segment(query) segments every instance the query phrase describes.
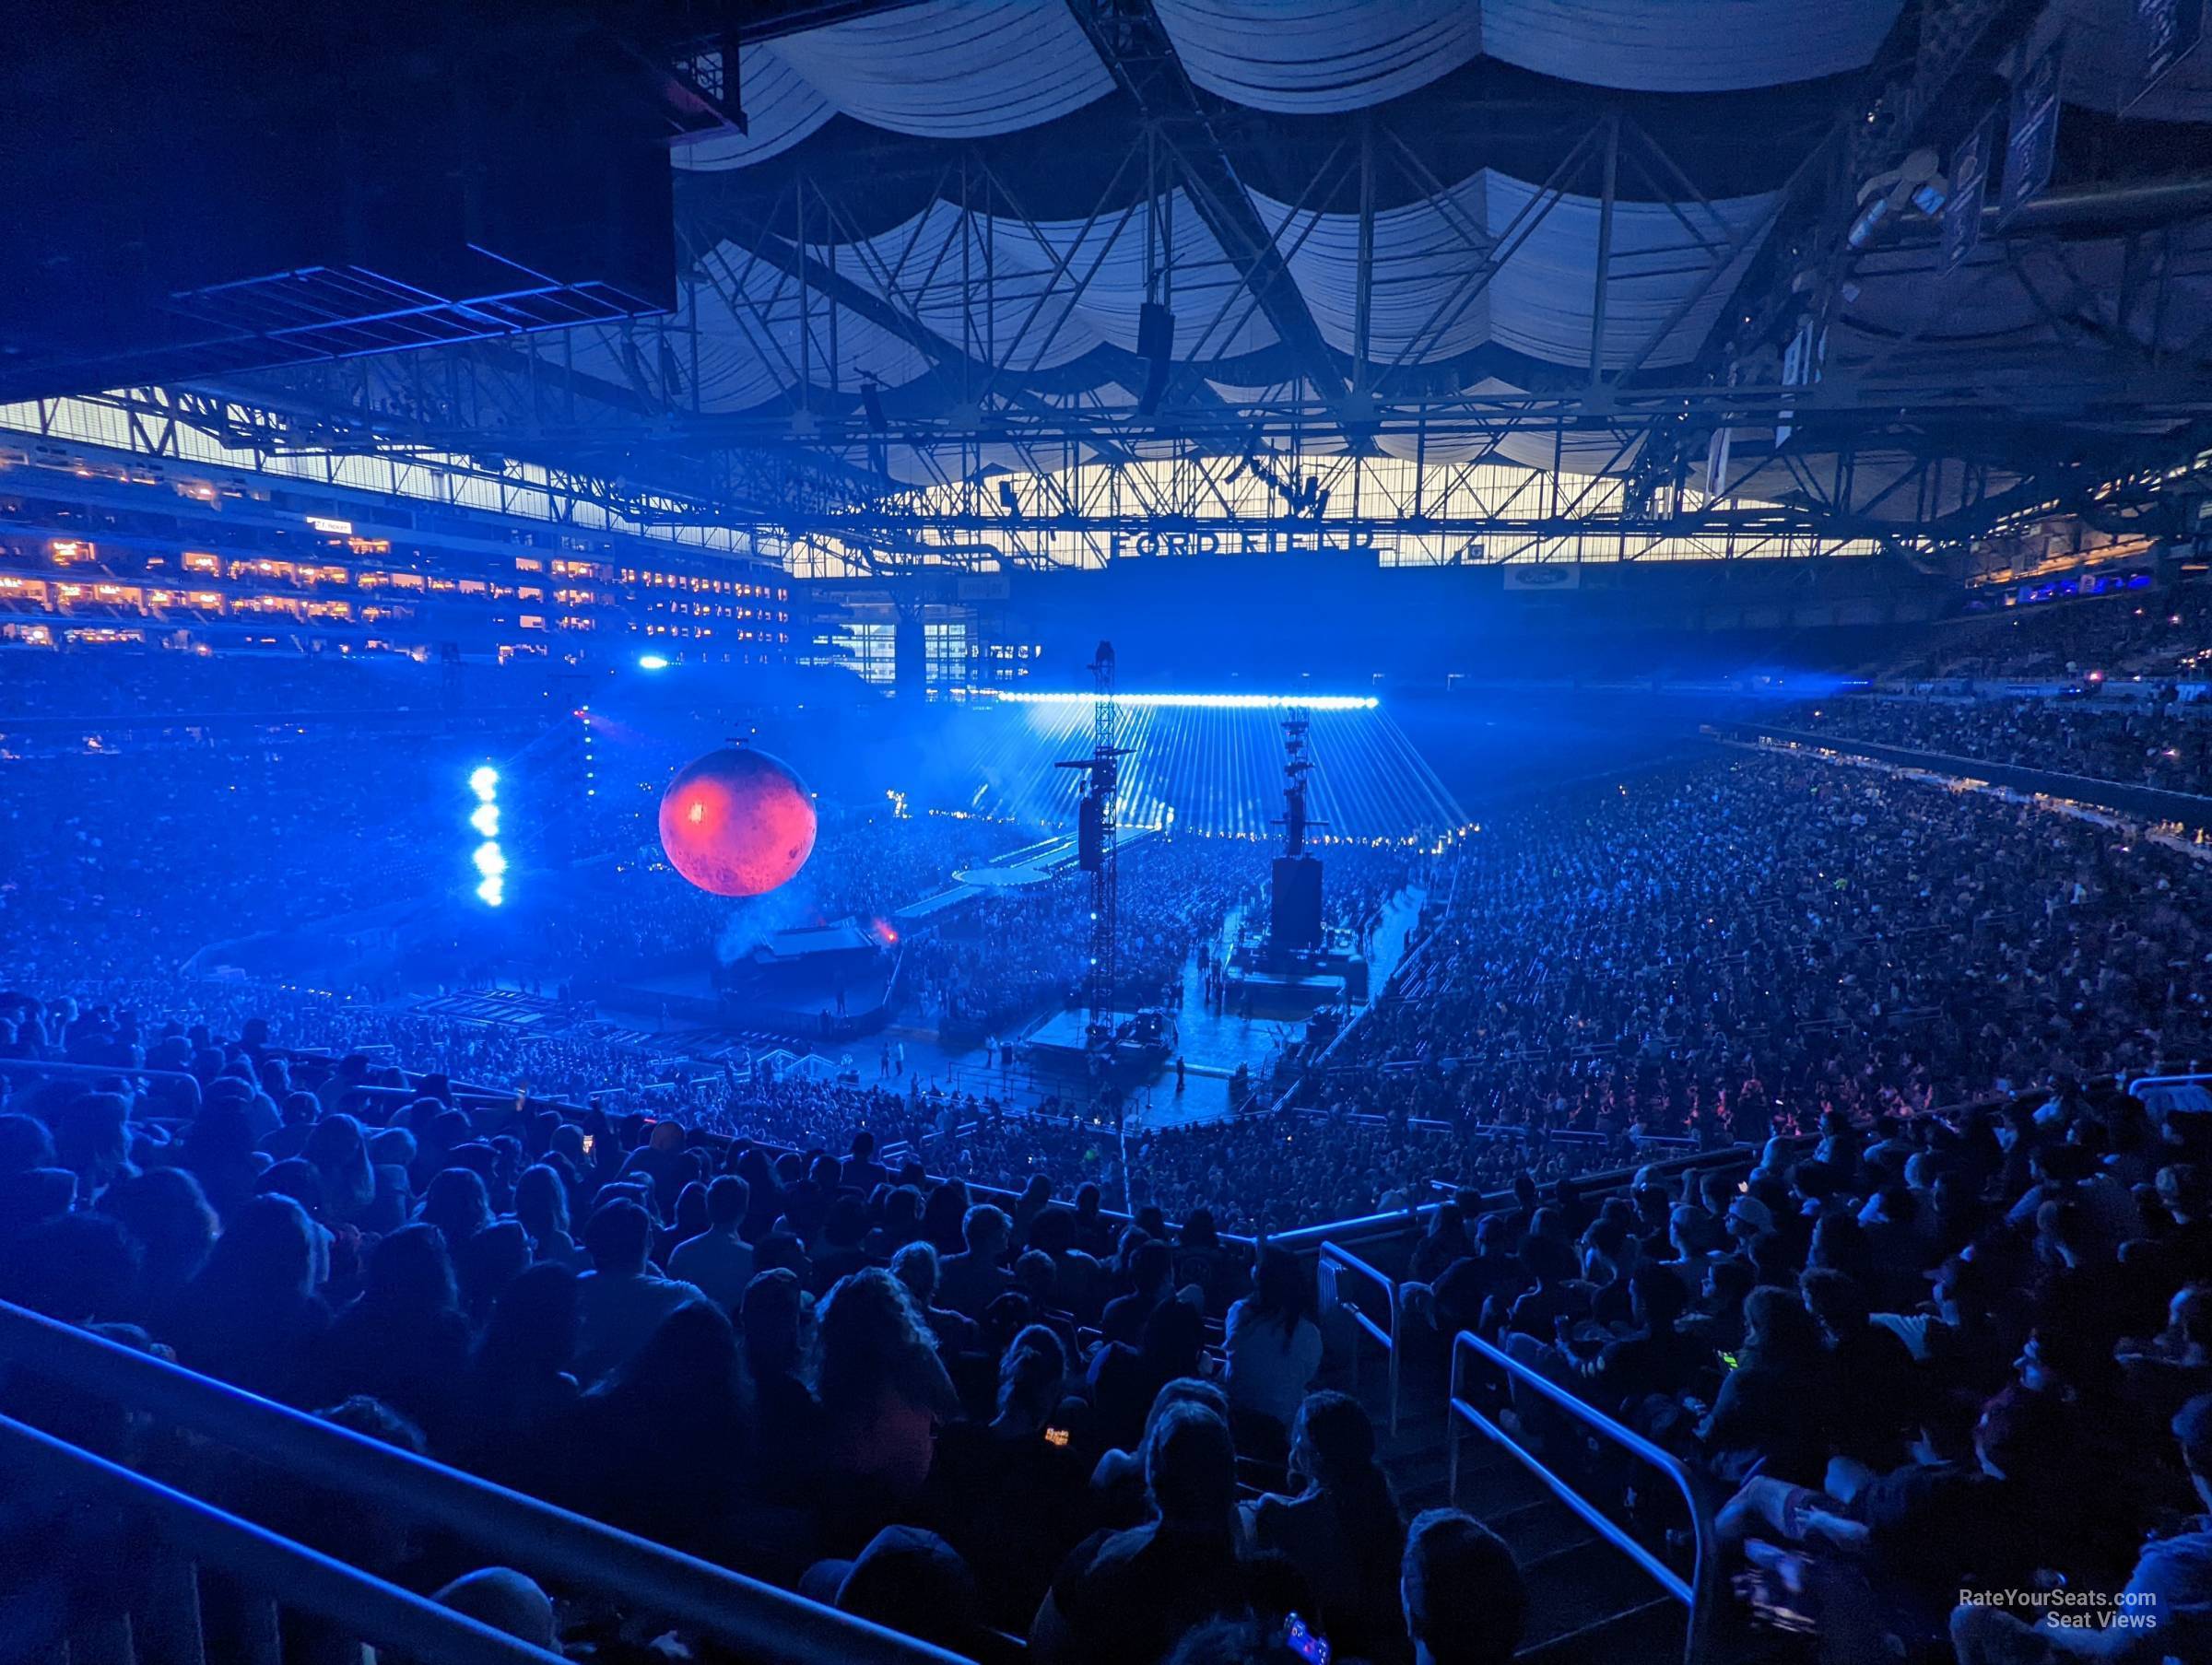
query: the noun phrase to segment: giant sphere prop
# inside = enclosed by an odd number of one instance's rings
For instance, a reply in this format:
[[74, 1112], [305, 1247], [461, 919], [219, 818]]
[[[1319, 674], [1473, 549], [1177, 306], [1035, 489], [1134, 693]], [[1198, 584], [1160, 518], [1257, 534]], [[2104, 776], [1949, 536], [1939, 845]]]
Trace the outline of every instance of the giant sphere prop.
[[817, 838], [817, 815], [811, 798], [795, 774], [781, 761], [758, 750], [726, 747], [706, 754], [681, 769], [663, 795], [658, 817], [661, 844], [672, 865], [695, 886], [722, 897], [747, 897], [767, 894], [791, 880], [806, 863]]

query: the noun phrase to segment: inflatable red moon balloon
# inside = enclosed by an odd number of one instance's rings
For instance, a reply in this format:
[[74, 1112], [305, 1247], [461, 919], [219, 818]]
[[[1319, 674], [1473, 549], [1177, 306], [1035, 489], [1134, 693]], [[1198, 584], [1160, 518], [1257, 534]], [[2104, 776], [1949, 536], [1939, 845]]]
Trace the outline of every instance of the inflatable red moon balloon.
[[691, 884], [712, 894], [747, 898], [772, 891], [794, 877], [806, 862], [817, 838], [817, 816], [813, 802], [795, 774], [778, 759], [754, 749], [721, 748], [693, 761], [677, 775], [661, 800], [658, 820], [662, 846], [673, 866]]

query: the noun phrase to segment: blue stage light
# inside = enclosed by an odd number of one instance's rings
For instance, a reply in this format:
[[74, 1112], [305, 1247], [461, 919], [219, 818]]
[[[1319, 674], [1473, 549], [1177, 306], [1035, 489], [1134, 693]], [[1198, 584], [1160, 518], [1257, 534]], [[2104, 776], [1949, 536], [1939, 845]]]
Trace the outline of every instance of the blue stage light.
[[477, 887], [476, 894], [487, 906], [497, 907], [503, 905], [503, 879], [496, 874], [483, 878]]
[[507, 861], [500, 847], [496, 841], [487, 841], [477, 848], [472, 858], [477, 871], [487, 879], [500, 877], [507, 871]]
[[[1122, 693], [1115, 696], [1116, 703], [1124, 708], [1156, 709], [1293, 709], [1320, 711], [1347, 711], [1376, 709], [1380, 703], [1376, 697], [1236, 694], [1184, 694]], [[1089, 692], [1000, 691], [997, 698], [1019, 704], [1091, 704], [1097, 696]]]
[[648, 671], [661, 671], [669, 667], [670, 661], [658, 654], [648, 653], [640, 655], [637, 661], [639, 668]]
[[496, 769], [487, 765], [478, 767], [469, 777], [469, 784], [476, 796], [484, 803], [490, 803], [495, 796], [500, 777]]
[[496, 803], [480, 803], [468, 817], [469, 825], [486, 839], [497, 838], [500, 831], [500, 811]]

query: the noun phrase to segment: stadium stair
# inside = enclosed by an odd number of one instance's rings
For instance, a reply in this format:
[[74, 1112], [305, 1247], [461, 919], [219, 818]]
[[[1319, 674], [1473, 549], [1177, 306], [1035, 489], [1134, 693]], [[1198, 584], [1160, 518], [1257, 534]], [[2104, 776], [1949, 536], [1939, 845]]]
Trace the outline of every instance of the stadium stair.
[[[1684, 1658], [1686, 1616], [1682, 1608], [1613, 1545], [1606, 1542], [1504, 1451], [1468, 1428], [1462, 1440], [1458, 1506], [1487, 1524], [1512, 1548], [1527, 1585], [1531, 1607], [1522, 1648], [1515, 1658], [1523, 1665], [1565, 1665], [1569, 1660], [1603, 1659], [1628, 1665], [1675, 1665]], [[1416, 1370], [1407, 1373], [1398, 1434], [1387, 1434], [1389, 1411], [1384, 1374], [1371, 1366], [1360, 1376], [1360, 1394], [1382, 1436], [1382, 1460], [1407, 1516], [1451, 1504], [1448, 1414], [1440, 1386], [1415, 1388]]]

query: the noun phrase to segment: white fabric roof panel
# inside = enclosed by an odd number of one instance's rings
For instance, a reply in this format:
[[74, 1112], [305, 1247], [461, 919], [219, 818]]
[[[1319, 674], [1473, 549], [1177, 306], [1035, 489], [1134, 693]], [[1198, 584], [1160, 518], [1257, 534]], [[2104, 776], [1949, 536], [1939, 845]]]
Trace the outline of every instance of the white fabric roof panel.
[[[1757, 224], [1773, 205], [1771, 194], [1717, 201], [1711, 216], [1701, 206], [1615, 202], [1600, 368], [1623, 369], [1682, 303], [1704, 290], [1646, 361], [1654, 365], [1677, 364], [1694, 357], [1731, 297], [1760, 239], [1750, 236], [1722, 275], [1709, 283], [1715, 264], [1738, 229]], [[1570, 195], [1552, 202], [1491, 282], [1492, 340], [1517, 351], [1554, 362], [1588, 363], [1603, 205], [1596, 199]], [[1517, 215], [1536, 196], [1536, 188], [1493, 171], [1488, 196], [1491, 233], [1503, 239]]]
[[1547, 76], [1590, 85], [1668, 93], [1726, 91], [1781, 85], [1857, 70], [1869, 63], [1901, 10], [1902, 0], [1480, 0], [1482, 48], [1485, 54]]
[[[1375, 214], [1369, 358], [1379, 364], [1453, 358], [1491, 342], [1551, 362], [1587, 363], [1594, 306], [1601, 204], [1571, 194], [1554, 201], [1531, 224], [1515, 225], [1536, 196], [1536, 187], [1487, 169], [1439, 197]], [[1601, 368], [1624, 367], [1677, 307], [1698, 292], [1735, 232], [1764, 216], [1773, 199], [1759, 194], [1679, 210], [1664, 204], [1616, 202]], [[1348, 354], [1356, 342], [1359, 227], [1358, 215], [1300, 213], [1253, 192], [1254, 204], [1271, 228], [1325, 340]], [[1676, 364], [1695, 355], [1759, 244], [1752, 236], [1647, 361]], [[1485, 261], [1510, 235], [1515, 241], [1509, 257], [1480, 291], [1474, 281]]]
[[749, 130], [747, 134], [724, 133], [699, 139], [676, 147], [673, 154], [677, 167], [701, 172], [745, 167], [769, 159], [815, 133], [836, 113], [835, 107], [768, 44], [743, 50], [739, 54], [738, 96]]
[[[1488, 171], [1483, 170], [1435, 199], [1380, 211], [1374, 215], [1369, 358], [1386, 365], [1405, 355], [1415, 361], [1458, 356], [1490, 340], [1489, 300], [1470, 281], [1488, 246]], [[1252, 191], [1252, 200], [1275, 239], [1326, 342], [1342, 352], [1356, 350], [1359, 222], [1358, 215], [1303, 211]]]
[[1393, 0], [1387, 5], [1352, 0], [1155, 0], [1157, 11], [1194, 83], [1220, 97], [1253, 108], [1288, 113], [1335, 112], [1365, 108], [1423, 87], [1477, 56], [1482, 49], [1482, 7], [1469, 0]]
[[1063, 116], [1112, 92], [1114, 82], [1066, 6], [1058, 0], [925, 0], [918, 4], [783, 37], [769, 46], [843, 114], [894, 132], [937, 138], [972, 138], [1013, 132]]
[[[1863, 68], [1896, 20], [1903, 0], [1156, 0], [1157, 9], [1192, 80], [1220, 98], [1255, 109], [1298, 115], [1368, 108], [1418, 90], [1482, 55], [1583, 85], [1665, 93], [1727, 91], [1786, 84]], [[736, 88], [753, 132], [700, 140], [675, 152], [679, 168], [719, 170], [762, 162], [804, 139], [838, 112], [889, 131], [945, 140], [1008, 134], [1056, 119], [1108, 95], [1115, 84], [1063, 0], [926, 0], [746, 48]], [[2159, 99], [2202, 101], [2201, 72], [2185, 65]], [[2088, 19], [2106, 0], [2066, 0]]]
[[[1175, 358], [1206, 363], [1268, 348], [1277, 338], [1190, 204], [1178, 195], [1147, 228], [1147, 207], [1091, 221], [1030, 222], [963, 212], [940, 199], [903, 223], [858, 242], [809, 245], [809, 260], [923, 324], [956, 351], [1005, 366], [1015, 377], [1063, 368], [1105, 344], [1134, 353], [1157, 235], [1171, 241]], [[1588, 363], [1601, 207], [1596, 200], [1567, 195], [1535, 215], [1535, 186], [1485, 170], [1434, 198], [1376, 213], [1369, 359], [1378, 366], [1454, 358], [1492, 343], [1550, 363]], [[795, 277], [724, 242], [708, 255], [675, 316], [686, 328], [697, 305], [700, 401], [710, 409], [745, 409], [804, 381], [852, 390], [867, 375], [896, 387], [929, 372], [933, 359], [908, 339], [813, 290], [802, 322]], [[1622, 369], [1680, 307], [1684, 313], [1644, 362], [1664, 367], [1693, 358], [1710, 333], [1759, 242], [1748, 235], [1725, 273], [1709, 283], [1712, 265], [1735, 232], [1759, 223], [1771, 203], [1763, 194], [1683, 208], [1643, 203], [1616, 203], [1601, 369]], [[1359, 225], [1357, 215], [1300, 212], [1253, 193], [1327, 344], [1349, 355], [1358, 332]], [[627, 381], [618, 340], [588, 369]], [[1485, 261], [1511, 236], [1515, 246], [1485, 287], [1477, 281]], [[673, 350], [688, 373], [691, 346], [681, 340]]]
[[990, 233], [1000, 262], [1017, 261], [1043, 275], [1061, 269], [1060, 286], [1080, 289], [1075, 309], [1100, 338], [1124, 349], [1136, 352], [1140, 309], [1147, 295], [1153, 250], [1164, 247], [1169, 256], [1167, 295], [1175, 321], [1173, 354], [1177, 358], [1226, 357], [1272, 346], [1278, 337], [1259, 310], [1242, 293], [1238, 274], [1180, 186], [1156, 205], [1139, 203], [1124, 214], [1102, 216], [1087, 227], [1084, 220], [1022, 221], [1001, 217], [992, 221]]

